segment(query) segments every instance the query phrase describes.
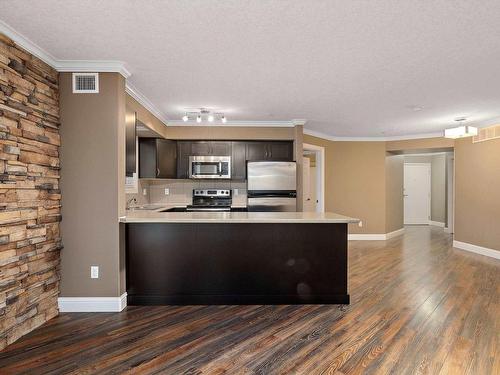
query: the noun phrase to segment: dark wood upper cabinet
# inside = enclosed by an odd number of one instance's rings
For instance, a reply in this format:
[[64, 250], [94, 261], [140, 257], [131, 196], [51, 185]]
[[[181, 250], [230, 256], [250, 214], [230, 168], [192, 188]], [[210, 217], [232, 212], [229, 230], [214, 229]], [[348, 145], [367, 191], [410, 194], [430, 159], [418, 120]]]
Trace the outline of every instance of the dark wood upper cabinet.
[[232, 142], [232, 157], [231, 164], [232, 162], [231, 169], [232, 167], [231, 174], [231, 179], [236, 180], [242, 180], [246, 179], [246, 142]]
[[139, 178], [176, 178], [177, 174], [177, 146], [175, 141], [157, 138], [139, 138]]
[[189, 176], [189, 156], [193, 154], [191, 154], [191, 147], [192, 141], [177, 141], [177, 178], [182, 179], [187, 179]]
[[131, 177], [136, 173], [136, 123], [136, 113], [127, 111], [125, 127], [126, 139], [126, 176]]
[[247, 142], [246, 145], [246, 160], [253, 161], [258, 161], [267, 160], [268, 150], [268, 142]]
[[293, 141], [257, 141], [253, 142], [249, 141], [251, 142], [247, 142], [246, 153], [246, 160], [253, 161], [293, 161]]
[[293, 142], [287, 142], [275, 141], [268, 143], [268, 155], [267, 160], [280, 161], [293, 161]]
[[217, 141], [191, 141], [191, 150], [190, 155], [195, 156], [231, 156], [231, 142]]

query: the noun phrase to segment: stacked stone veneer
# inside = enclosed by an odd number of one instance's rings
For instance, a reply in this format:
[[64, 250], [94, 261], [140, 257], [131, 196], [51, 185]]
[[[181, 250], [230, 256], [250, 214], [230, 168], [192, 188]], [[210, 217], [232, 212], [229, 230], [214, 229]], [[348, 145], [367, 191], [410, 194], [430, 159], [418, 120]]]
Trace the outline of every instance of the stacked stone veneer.
[[0, 349], [11, 343], [58, 314], [57, 301], [59, 290], [59, 272], [61, 241], [59, 227], [60, 220], [59, 159], [59, 119], [58, 74], [54, 69], [19, 47], [4, 35], [0, 34]]

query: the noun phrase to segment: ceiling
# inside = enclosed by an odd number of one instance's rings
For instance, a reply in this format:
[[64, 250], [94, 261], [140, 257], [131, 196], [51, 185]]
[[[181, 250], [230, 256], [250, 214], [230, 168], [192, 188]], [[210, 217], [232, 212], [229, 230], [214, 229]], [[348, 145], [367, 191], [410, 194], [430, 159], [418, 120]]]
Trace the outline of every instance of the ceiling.
[[494, 123], [500, 115], [500, 2], [495, 0], [430, 1], [390, 0], [364, 1], [301, 0], [293, 1], [208, 1], [204, 0], [148, 1], [117, 0], [97, 1], [0, 0], [0, 19], [57, 59], [86, 60], [117, 60], [125, 62], [132, 75], [128, 80], [169, 120], [179, 120], [187, 108], [207, 107], [224, 112], [230, 121], [258, 121], [269, 122], [307, 119], [306, 127], [309, 131], [339, 137], [396, 137], [440, 132], [453, 124], [455, 117], [467, 116], [469, 124], [486, 125]]

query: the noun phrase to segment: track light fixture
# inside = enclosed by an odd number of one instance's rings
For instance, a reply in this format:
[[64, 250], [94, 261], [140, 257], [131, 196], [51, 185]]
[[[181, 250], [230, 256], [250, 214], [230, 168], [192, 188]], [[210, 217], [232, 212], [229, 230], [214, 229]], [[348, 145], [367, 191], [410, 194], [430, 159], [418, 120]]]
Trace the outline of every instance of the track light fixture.
[[217, 120], [223, 123], [227, 123], [227, 119], [224, 113], [218, 112], [213, 112], [205, 108], [200, 108], [200, 111], [186, 111], [182, 119], [183, 122], [194, 121], [194, 119], [197, 123], [201, 123], [204, 119], [208, 122], [212, 123]]

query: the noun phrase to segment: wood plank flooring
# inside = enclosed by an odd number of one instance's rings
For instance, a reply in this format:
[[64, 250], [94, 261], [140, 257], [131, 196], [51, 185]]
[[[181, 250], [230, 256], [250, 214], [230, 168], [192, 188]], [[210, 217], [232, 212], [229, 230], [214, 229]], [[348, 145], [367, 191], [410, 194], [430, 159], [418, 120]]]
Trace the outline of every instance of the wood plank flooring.
[[350, 305], [260, 306], [196, 306], [128, 307], [123, 313], [64, 313], [0, 352], [0, 374], [37, 374], [54, 373], [91, 374], [95, 373], [176, 374], [410, 374], [500, 374], [500, 261], [451, 248], [451, 237], [436, 227], [408, 227], [404, 236], [385, 241], [358, 241], [349, 243], [349, 277]]

